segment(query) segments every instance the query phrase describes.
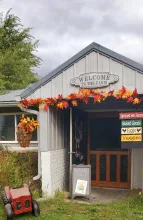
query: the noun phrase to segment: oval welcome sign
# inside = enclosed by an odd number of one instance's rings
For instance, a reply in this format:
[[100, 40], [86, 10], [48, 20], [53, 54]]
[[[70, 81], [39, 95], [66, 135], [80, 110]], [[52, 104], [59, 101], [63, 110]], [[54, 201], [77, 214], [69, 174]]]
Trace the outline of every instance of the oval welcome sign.
[[112, 84], [118, 81], [119, 80], [119, 76], [118, 75], [110, 74], [107, 72], [94, 72], [90, 73], [87, 73], [79, 75], [79, 77], [74, 77], [76, 78], [71, 79], [70, 84], [71, 82], [71, 85], [75, 86], [79, 86], [81, 88], [88, 88], [93, 89], [97, 88], [106, 87], [110, 85], [108, 84]]

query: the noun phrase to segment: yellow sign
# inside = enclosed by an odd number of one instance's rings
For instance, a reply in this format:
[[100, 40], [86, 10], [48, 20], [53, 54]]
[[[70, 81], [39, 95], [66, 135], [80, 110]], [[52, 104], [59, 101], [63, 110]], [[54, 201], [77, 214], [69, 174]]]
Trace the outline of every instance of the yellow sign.
[[141, 142], [142, 140], [142, 135], [121, 135], [121, 142]]

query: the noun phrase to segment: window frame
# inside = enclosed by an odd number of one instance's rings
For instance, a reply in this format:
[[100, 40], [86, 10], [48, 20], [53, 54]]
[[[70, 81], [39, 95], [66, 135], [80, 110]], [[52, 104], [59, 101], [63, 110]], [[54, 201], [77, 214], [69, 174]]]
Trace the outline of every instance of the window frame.
[[[15, 116], [19, 115], [23, 115], [21, 114], [28, 115], [31, 113], [21, 112], [15, 112], [17, 113], [14, 112], [12, 113], [0, 113], [0, 117], [1, 115], [6, 116], [13, 115], [14, 116], [15, 128], [15, 141], [5, 141], [1, 140], [3, 141], [0, 140], [0, 144], [3, 144], [1, 143], [5, 144], [9, 144], [13, 143], [14, 144], [18, 144], [17, 137], [17, 133], [16, 135], [17, 129], [16, 130], [17, 126], [17, 117]], [[32, 141], [29, 143], [36, 144], [38, 143], [38, 129], [37, 131], [37, 141]]]

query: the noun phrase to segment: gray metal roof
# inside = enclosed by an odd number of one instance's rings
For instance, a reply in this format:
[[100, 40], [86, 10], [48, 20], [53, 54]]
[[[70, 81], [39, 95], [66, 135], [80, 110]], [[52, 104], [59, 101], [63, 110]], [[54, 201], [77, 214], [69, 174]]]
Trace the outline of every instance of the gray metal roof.
[[12, 90], [7, 93], [3, 95], [0, 95], [0, 102], [15, 102], [15, 96], [19, 95], [25, 90], [23, 89], [21, 90]]
[[112, 58], [113, 59], [123, 63], [126, 65], [130, 66], [130, 67], [135, 69], [140, 72], [143, 72], [143, 65], [132, 60], [115, 52], [100, 45], [94, 42], [92, 43], [78, 53], [65, 62], [57, 68], [48, 74], [44, 77], [38, 82], [30, 86], [21, 93], [21, 97], [23, 98], [28, 96], [33, 93], [33, 92], [39, 88], [44, 85], [58, 74], [66, 69], [70, 66], [75, 62], [83, 57], [92, 51], [96, 51], [104, 55]]

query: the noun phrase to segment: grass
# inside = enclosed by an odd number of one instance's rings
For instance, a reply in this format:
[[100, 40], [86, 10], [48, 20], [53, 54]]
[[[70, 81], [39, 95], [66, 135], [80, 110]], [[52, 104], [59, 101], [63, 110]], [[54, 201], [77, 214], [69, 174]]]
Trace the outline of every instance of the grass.
[[[48, 200], [43, 201], [39, 202], [41, 213], [40, 217], [36, 218], [38, 220], [49, 220], [47, 219], [54, 220], [136, 220], [143, 219], [143, 200], [142, 196], [135, 196], [131, 197], [128, 197], [120, 201], [106, 204], [86, 204], [74, 202], [65, 202], [64, 199], [58, 197], [54, 199]], [[15, 220], [34, 220], [35, 218], [30, 214], [26, 214], [14, 217]], [[5, 219], [4, 214], [4, 208], [2, 204], [0, 204], [0, 220]]]

